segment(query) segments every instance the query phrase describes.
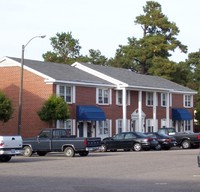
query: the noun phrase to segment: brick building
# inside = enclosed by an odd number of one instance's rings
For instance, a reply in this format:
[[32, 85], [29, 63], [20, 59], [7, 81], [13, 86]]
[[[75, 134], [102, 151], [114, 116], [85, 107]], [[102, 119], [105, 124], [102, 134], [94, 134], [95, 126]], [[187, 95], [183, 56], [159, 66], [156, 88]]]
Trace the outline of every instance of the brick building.
[[[30, 60], [24, 60], [24, 67], [23, 94], [22, 119], [22, 124], [21, 133], [23, 137], [35, 136], [40, 130], [49, 126], [49, 124], [40, 120], [36, 112], [41, 108], [43, 104], [52, 94], [56, 94], [64, 98], [70, 108], [70, 119], [63, 121], [57, 121], [57, 128], [67, 128], [68, 134], [80, 136], [98, 136], [102, 138], [109, 136], [122, 131], [139, 131], [143, 132], [152, 131], [156, 131], [161, 127], [174, 127], [178, 131], [193, 131], [194, 110], [193, 103], [193, 97], [196, 93], [195, 91], [159, 77], [154, 76], [137, 74], [129, 70], [105, 66], [81, 63], [77, 62], [70, 66], [70, 65]], [[12, 119], [4, 124], [0, 123], [0, 134], [17, 134], [17, 124], [21, 60], [17, 58], [5, 57], [0, 60], [0, 89], [10, 97], [13, 102], [14, 111]]]

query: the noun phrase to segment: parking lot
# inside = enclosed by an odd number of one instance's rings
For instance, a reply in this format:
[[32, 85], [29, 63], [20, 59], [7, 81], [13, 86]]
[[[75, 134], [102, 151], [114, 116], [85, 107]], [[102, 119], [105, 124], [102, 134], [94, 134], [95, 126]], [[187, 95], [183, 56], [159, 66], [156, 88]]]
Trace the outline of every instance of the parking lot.
[[35, 156], [27, 158], [21, 156], [19, 157], [13, 157], [10, 162], [0, 164], [1, 169], [0, 173], [1, 187], [1, 192], [21, 192], [25, 191], [34, 192], [38, 191], [45, 192], [61, 191], [70, 192], [130, 192], [142, 192], [146, 191], [159, 192], [196, 192], [200, 190], [200, 169], [197, 165], [197, 154], [199, 153], [199, 149], [187, 150], [178, 150], [163, 151], [121, 152], [95, 152], [91, 153], [86, 157], [75, 156], [74, 158], [66, 158], [62, 153], [50, 154], [44, 157]]

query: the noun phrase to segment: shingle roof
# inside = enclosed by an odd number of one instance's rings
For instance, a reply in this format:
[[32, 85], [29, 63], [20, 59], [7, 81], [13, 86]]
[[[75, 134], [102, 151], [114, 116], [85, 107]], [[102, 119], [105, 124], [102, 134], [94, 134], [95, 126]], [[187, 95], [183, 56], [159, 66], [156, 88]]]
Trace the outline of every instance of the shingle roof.
[[[104, 74], [111, 77], [128, 84], [130, 88], [149, 89], [173, 90], [176, 92], [189, 92], [195, 94], [196, 91], [173, 82], [163, 78], [155, 76], [138, 74], [127, 69], [111, 67], [109, 66], [104, 66], [85, 63], [80, 64]], [[107, 81], [92, 74], [87, 73], [87, 71], [84, 71], [70, 65], [64, 64], [55, 63], [39, 61], [24, 59], [24, 65], [29, 67], [54, 79], [58, 81], [69, 81], [85, 83], [92, 84], [103, 84], [113, 86], [113, 84]], [[9, 58], [21, 63], [21, 59], [12, 57]]]
[[[100, 84], [112, 85], [111, 83], [103, 79], [97, 77], [93, 75], [87, 73], [81, 70], [75, 68], [70, 65], [64, 64], [55, 63], [39, 61], [25, 59], [24, 62], [24, 66], [30, 67], [30, 68], [35, 70], [48, 76], [58, 81], [69, 81], [85, 83]], [[14, 60], [18, 62], [21, 62], [21, 59], [17, 58], [9, 57], [9, 58]]]
[[147, 75], [138, 74], [127, 69], [118, 68], [107, 66], [103, 66], [91, 64], [81, 63], [81, 64], [93, 69], [97, 71], [117, 79], [127, 84], [132, 87], [140, 87], [166, 89], [171, 89], [175, 91], [185, 92], [189, 92], [196, 93], [196, 91], [173, 82], [163, 78], [157, 76]]

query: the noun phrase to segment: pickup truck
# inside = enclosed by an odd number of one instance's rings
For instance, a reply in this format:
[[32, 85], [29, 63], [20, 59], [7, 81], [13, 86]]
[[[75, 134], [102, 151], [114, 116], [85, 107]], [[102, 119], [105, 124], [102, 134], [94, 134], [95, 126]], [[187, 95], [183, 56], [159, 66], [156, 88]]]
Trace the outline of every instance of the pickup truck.
[[22, 137], [20, 136], [0, 136], [0, 162], [7, 162], [11, 160], [12, 156], [20, 155], [23, 154], [22, 141]]
[[64, 152], [65, 156], [70, 157], [74, 157], [77, 152], [80, 156], [86, 156], [88, 155], [90, 150], [91, 151], [97, 150], [100, 148], [101, 144], [101, 138], [97, 137], [85, 138], [83, 137], [69, 136], [68, 137], [65, 129], [52, 128], [49, 128], [42, 130], [39, 135], [33, 138], [24, 138], [23, 141], [24, 157], [28, 157], [32, 156], [33, 153], [37, 153], [40, 156], [45, 156], [47, 153], [52, 152]]
[[173, 135], [175, 138], [177, 142], [177, 146], [182, 147], [184, 149], [194, 148], [198, 148], [200, 145], [200, 133], [184, 132], [176, 132], [174, 128], [160, 128], [158, 131], [158, 132], [163, 133], [169, 135]]

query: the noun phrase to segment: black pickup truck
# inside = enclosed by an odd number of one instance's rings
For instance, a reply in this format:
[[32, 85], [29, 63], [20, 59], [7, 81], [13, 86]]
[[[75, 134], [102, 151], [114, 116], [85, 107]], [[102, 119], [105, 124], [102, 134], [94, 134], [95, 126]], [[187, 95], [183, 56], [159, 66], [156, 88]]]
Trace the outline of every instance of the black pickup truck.
[[90, 153], [88, 152], [91, 151], [97, 150], [100, 148], [101, 144], [101, 138], [97, 137], [87, 138], [81, 138], [74, 136], [67, 136], [66, 131], [65, 129], [49, 128], [42, 130], [39, 135], [33, 138], [24, 138], [23, 141], [24, 156], [28, 157], [32, 156], [33, 153], [37, 153], [40, 156], [44, 156], [49, 152], [64, 152], [64, 154], [68, 157], [73, 157], [77, 153], [81, 156], [86, 156]]
[[182, 132], [176, 132], [174, 128], [160, 128], [158, 131], [158, 132], [173, 136], [173, 138], [174, 136], [177, 142], [177, 146], [184, 148], [182, 149], [196, 148], [200, 147], [200, 133], [184, 132], [180, 133]]

